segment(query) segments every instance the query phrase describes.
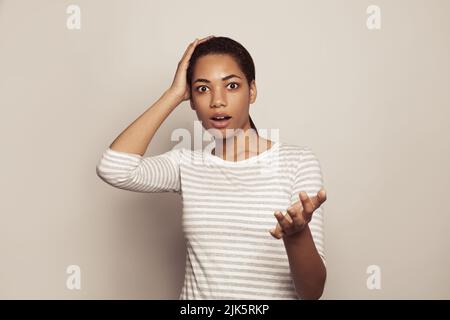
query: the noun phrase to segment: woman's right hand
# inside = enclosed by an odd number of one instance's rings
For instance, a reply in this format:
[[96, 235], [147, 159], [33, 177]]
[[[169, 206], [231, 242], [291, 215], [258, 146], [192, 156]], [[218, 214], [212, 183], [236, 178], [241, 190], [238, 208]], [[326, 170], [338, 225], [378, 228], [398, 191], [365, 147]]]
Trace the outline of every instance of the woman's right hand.
[[199, 40], [197, 38], [194, 42], [190, 43], [185, 52], [181, 60], [179, 61], [175, 76], [172, 84], [168, 90], [171, 94], [180, 99], [180, 102], [190, 99], [190, 93], [189, 87], [186, 81], [186, 77], [187, 71], [189, 65], [189, 61], [195, 48], [197, 45], [214, 37], [212, 35]]

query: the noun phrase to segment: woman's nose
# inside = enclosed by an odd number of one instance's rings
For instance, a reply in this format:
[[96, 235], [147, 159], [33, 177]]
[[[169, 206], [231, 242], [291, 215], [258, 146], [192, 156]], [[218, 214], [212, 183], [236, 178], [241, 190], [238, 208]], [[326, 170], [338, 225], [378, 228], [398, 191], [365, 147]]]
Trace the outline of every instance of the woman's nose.
[[224, 106], [226, 105], [226, 101], [224, 93], [223, 94], [222, 90], [215, 90], [212, 96], [212, 101], [211, 106], [214, 107]]

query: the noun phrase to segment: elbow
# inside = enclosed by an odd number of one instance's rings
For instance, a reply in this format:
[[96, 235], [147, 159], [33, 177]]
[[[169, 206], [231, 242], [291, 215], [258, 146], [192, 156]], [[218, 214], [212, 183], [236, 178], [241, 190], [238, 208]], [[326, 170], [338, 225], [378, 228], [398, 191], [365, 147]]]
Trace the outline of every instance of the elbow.
[[112, 178], [107, 177], [107, 175], [103, 172], [101, 170], [98, 165], [96, 168], [96, 173], [97, 177], [101, 179], [104, 182], [110, 185], [114, 185], [114, 182], [110, 179]]
[[299, 299], [304, 300], [319, 300], [322, 296], [324, 291], [326, 280], [326, 270], [324, 267], [324, 271], [320, 277], [320, 279], [318, 279], [312, 284], [306, 288], [304, 288], [301, 290], [296, 290], [297, 295]]
[[321, 289], [309, 292], [297, 292], [297, 295], [299, 299], [304, 300], [319, 300], [322, 296], [323, 292], [323, 288]]
[[96, 175], [102, 180], [108, 183], [109, 183], [108, 176], [107, 178], [107, 174], [106, 172], [102, 170], [102, 165], [100, 164], [99, 163], [96, 167]]
[[117, 170], [114, 170], [116, 171], [105, 169], [102, 164], [103, 163], [101, 163], [96, 166], [96, 175], [102, 180], [106, 183], [112, 186], [120, 186], [126, 183], [132, 179], [132, 172], [131, 172], [124, 170], [121, 172]]
[[100, 178], [102, 179], [103, 177], [102, 178], [102, 173], [100, 169], [100, 164], [97, 164], [96, 169], [96, 175]]

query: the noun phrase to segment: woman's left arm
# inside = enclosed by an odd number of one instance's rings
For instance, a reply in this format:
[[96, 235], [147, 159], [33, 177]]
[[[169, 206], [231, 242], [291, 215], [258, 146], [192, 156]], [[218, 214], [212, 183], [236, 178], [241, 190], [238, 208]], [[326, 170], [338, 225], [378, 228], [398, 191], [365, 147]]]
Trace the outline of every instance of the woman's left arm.
[[283, 215], [280, 211], [275, 212], [275, 216], [278, 221], [277, 227], [269, 232], [276, 238], [283, 238], [297, 295], [302, 299], [319, 299], [322, 295], [324, 288], [326, 277], [326, 269], [322, 259], [317, 250], [308, 223], [311, 221], [314, 211], [318, 209], [322, 203], [326, 201], [326, 192], [322, 188], [315, 197], [309, 198], [305, 192], [299, 193], [300, 201], [296, 203], [287, 209], [287, 214]]
[[322, 295], [324, 289], [326, 277], [326, 269], [324, 264], [316, 249], [315, 245], [308, 225], [302, 231], [289, 237], [283, 237], [292, 275], [297, 293], [300, 299], [319, 299]]

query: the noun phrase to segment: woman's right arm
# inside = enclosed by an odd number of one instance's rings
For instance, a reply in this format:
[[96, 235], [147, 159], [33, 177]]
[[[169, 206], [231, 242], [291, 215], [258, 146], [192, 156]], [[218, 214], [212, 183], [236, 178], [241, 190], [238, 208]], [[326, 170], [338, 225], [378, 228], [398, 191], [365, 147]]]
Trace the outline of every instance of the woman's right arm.
[[96, 173], [103, 181], [116, 188], [138, 192], [168, 192], [170, 191], [180, 193], [181, 189], [179, 173], [179, 154], [180, 150], [173, 150], [159, 155], [144, 158], [143, 156], [153, 136], [162, 123], [179, 103], [180, 100], [168, 90], [164, 93], [160, 99], [156, 102], [120, 134], [108, 148], [104, 152], [96, 168]]
[[110, 146], [112, 150], [129, 153], [136, 154], [143, 156], [147, 149], [150, 142], [158, 129], [169, 115], [182, 101], [176, 94], [169, 89], [148, 109], [133, 122], [114, 140]]
[[200, 40], [197, 39], [189, 45], [180, 61], [172, 84], [155, 103], [126, 128], [111, 144], [103, 154], [96, 168], [97, 175], [106, 182], [118, 188], [142, 192], [160, 192], [169, 191], [180, 192], [179, 177], [179, 150], [173, 150], [156, 156], [143, 158], [150, 142], [158, 129], [172, 111], [182, 102], [190, 98], [189, 87], [186, 82], [186, 74], [190, 58], [197, 44], [207, 40], [212, 37], [210, 36]]
[[186, 81], [186, 75], [192, 53], [197, 45], [208, 40], [213, 36], [209, 36], [200, 40], [197, 39], [188, 46], [183, 56], [179, 62], [174, 78], [173, 82], [169, 89], [165, 91], [163, 95], [147, 110], [125, 129], [113, 142], [109, 147], [113, 150], [136, 154], [143, 155], [157, 130], [170, 113], [182, 102], [190, 98], [189, 87]]

